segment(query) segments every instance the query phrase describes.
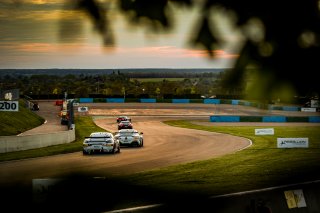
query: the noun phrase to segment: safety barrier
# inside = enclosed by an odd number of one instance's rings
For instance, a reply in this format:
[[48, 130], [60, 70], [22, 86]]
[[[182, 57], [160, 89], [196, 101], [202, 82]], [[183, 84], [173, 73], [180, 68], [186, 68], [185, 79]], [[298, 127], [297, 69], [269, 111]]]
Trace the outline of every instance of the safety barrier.
[[79, 98], [79, 103], [93, 103], [93, 98]]
[[[153, 98], [144, 98], [138, 99], [138, 98], [133, 102], [148, 103], [163, 103], [161, 102], [168, 103], [193, 103], [214, 104], [226, 104], [239, 105], [248, 106], [266, 109], [271, 110], [294, 111], [301, 111], [302, 107], [294, 106], [276, 106], [269, 104], [264, 104], [246, 101], [240, 100], [217, 99], [208, 99], [210, 98], [195, 100], [197, 99], [165, 99], [165, 100]], [[108, 98], [104, 99], [101, 99], [108, 103], [125, 103], [127, 99], [123, 98]], [[81, 103], [93, 103], [95, 99], [91, 98], [80, 98], [79, 101]], [[96, 99], [97, 103], [99, 100]], [[132, 102], [132, 99], [131, 101], [128, 102]]]
[[213, 115], [215, 116], [210, 116], [210, 122], [305, 122], [316, 123], [320, 123], [320, 116], [238, 116], [232, 115], [234, 116], [222, 115]]
[[220, 104], [220, 99], [204, 99], [204, 104]]
[[139, 100], [141, 101], [139, 102], [144, 103], [156, 103], [156, 99], [148, 98], [143, 98]]
[[190, 103], [190, 99], [172, 99], [172, 103]]
[[19, 151], [39, 148], [48, 147], [48, 146], [64, 144], [69, 143], [75, 140], [75, 130], [73, 127], [73, 129], [66, 131], [62, 131], [53, 133], [41, 134], [30, 135], [16, 136], [1, 136], [0, 139], [0, 153]]
[[125, 101], [125, 99], [123, 98], [106, 98], [106, 102], [109, 103], [124, 103]]

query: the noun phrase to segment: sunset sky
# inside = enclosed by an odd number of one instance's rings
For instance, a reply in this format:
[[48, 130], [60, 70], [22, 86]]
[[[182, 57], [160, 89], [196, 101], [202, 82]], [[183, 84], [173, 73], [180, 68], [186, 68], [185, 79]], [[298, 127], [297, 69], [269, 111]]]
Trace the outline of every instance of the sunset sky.
[[[195, 23], [199, 16], [199, 12], [195, 9], [175, 9], [174, 16], [174, 28], [169, 31], [155, 33], [142, 26], [134, 26], [129, 24], [124, 14], [118, 12], [115, 4], [110, 4], [108, 15], [111, 25], [114, 44], [105, 46], [101, 35], [95, 30], [91, 21], [83, 12], [72, 10], [65, 0], [1, 0], [0, 5], [0, 69], [9, 68], [95, 68], [101, 69], [106, 68], [110, 69], [117, 68], [223, 68], [232, 67], [237, 55], [236, 46], [239, 42], [239, 34], [229, 29], [224, 19], [219, 19], [219, 26], [226, 41], [226, 45], [216, 50], [216, 57], [210, 60], [205, 51], [188, 45], [188, 40], [192, 34]], [[109, 2], [115, 1], [105, 0]]]

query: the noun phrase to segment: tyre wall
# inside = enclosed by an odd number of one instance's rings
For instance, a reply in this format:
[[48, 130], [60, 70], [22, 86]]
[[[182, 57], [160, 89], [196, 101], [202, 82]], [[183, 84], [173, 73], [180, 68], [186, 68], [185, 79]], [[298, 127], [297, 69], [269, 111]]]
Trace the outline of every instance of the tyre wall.
[[300, 122], [319, 123], [320, 121], [320, 116], [271, 116], [241, 116], [231, 115], [233, 116], [225, 115], [213, 115], [215, 116], [210, 116], [210, 122]]

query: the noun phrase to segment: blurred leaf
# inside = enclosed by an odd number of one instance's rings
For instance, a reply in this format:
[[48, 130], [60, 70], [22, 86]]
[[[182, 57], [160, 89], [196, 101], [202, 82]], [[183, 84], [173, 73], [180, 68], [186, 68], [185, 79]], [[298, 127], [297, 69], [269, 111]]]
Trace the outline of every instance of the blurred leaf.
[[218, 42], [213, 33], [210, 26], [209, 19], [207, 16], [204, 16], [197, 26], [200, 26], [199, 29], [195, 29], [193, 30], [195, 37], [193, 38], [191, 38], [191, 44], [195, 45], [195, 46], [199, 45], [203, 47], [207, 50], [209, 56], [212, 57], [214, 56], [214, 51], [213, 53], [214, 47]]

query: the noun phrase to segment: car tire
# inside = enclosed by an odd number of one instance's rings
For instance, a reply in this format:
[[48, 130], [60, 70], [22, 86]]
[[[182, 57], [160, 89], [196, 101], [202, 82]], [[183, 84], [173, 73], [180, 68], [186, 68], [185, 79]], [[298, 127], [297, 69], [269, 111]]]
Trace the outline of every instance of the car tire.
[[142, 139], [140, 146], [141, 147], [143, 147], [144, 143], [143, 145], [143, 141]]
[[116, 152], [116, 146], [114, 145], [112, 152], [112, 154], [115, 154]]

